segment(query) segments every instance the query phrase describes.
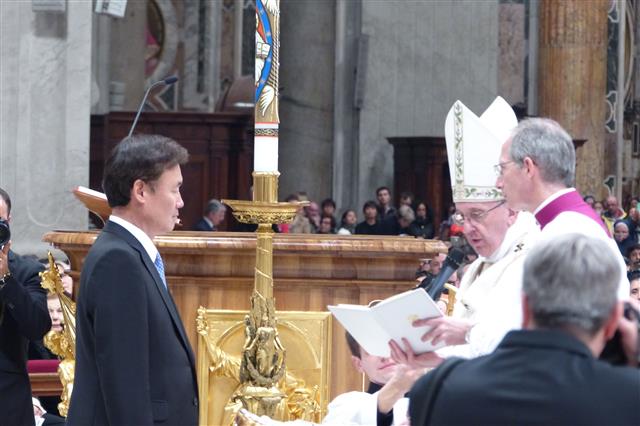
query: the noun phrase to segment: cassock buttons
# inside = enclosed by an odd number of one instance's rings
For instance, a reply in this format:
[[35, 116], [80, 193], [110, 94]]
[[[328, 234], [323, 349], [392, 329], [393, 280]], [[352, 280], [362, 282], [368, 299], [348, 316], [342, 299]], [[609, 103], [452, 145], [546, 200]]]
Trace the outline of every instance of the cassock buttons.
[[193, 405], [197, 407], [198, 405], [198, 398], [196, 397], [194, 397], [193, 401]]

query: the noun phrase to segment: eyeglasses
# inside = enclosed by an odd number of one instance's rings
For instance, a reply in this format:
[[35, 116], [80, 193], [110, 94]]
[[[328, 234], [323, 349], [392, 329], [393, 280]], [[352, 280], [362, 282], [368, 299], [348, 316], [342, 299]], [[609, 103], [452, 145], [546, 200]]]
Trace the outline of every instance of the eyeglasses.
[[510, 163], [514, 163], [514, 161], [512, 159], [511, 161], [507, 161], [505, 162], [499, 163], [493, 166], [494, 168], [495, 173], [499, 176], [502, 176], [504, 171], [504, 166]]
[[458, 211], [454, 214], [454, 220], [462, 227], [467, 219], [471, 223], [482, 223], [490, 212], [497, 209], [505, 204], [507, 200], [502, 200], [496, 205], [488, 210], [482, 211], [475, 210], [470, 213], [466, 219], [465, 216], [462, 212]]

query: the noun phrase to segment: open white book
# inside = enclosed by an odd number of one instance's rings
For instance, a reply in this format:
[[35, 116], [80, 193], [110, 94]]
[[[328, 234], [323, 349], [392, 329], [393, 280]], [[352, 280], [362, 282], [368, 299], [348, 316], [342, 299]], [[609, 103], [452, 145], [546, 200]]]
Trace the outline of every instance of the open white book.
[[368, 353], [376, 356], [389, 357], [390, 353], [388, 342], [393, 339], [402, 347], [402, 338], [406, 338], [410, 343], [413, 350], [416, 354], [428, 352], [443, 346], [443, 344], [433, 345], [429, 342], [421, 342], [421, 337], [428, 331], [428, 327], [413, 327], [412, 322], [418, 319], [436, 317], [444, 315], [425, 290], [419, 288], [395, 295], [370, 308], [366, 306], [345, 304], [331, 305], [327, 307], [341, 324]]

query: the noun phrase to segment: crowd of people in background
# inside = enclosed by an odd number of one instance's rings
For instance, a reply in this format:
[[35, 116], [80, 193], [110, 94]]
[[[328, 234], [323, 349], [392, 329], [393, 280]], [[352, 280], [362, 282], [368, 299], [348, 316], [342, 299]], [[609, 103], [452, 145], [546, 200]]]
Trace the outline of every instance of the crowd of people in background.
[[[410, 191], [402, 192], [399, 197], [399, 207], [394, 206], [392, 202], [392, 193], [388, 187], [382, 186], [376, 190], [375, 198], [365, 202], [360, 212], [351, 208], [345, 208], [340, 215], [335, 200], [327, 198], [318, 203], [310, 199], [307, 193], [302, 191], [289, 195], [284, 201], [291, 202], [309, 202], [305, 207], [300, 207], [292, 223], [278, 225], [274, 230], [282, 233], [356, 235], [392, 235], [441, 240], [452, 246], [460, 247], [466, 253], [465, 262], [451, 279], [452, 283], [460, 279], [466, 268], [477, 256], [472, 247], [466, 243], [462, 234], [463, 227], [457, 219], [457, 212], [454, 204], [448, 207], [445, 218], [436, 218], [432, 209], [427, 201], [417, 199]], [[603, 220], [617, 244], [619, 249], [627, 264], [631, 279], [632, 296], [640, 300], [640, 206], [638, 196], [629, 197], [622, 206], [614, 195], [600, 201], [590, 194], [583, 198]], [[442, 259], [423, 260], [416, 271], [416, 278], [419, 282], [437, 275]], [[208, 201], [205, 217], [214, 216], [215, 227], [224, 220], [225, 206], [216, 199]], [[198, 226], [198, 230], [205, 230]]]

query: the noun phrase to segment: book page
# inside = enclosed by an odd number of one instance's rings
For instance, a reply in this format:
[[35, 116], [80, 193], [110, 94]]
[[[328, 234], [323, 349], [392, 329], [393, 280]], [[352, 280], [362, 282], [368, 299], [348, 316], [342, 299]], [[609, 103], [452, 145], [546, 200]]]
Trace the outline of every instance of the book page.
[[380, 356], [389, 356], [389, 351], [388, 342], [390, 338], [373, 317], [371, 309], [366, 306], [356, 305], [341, 305], [334, 306], [329, 305], [328, 308], [334, 316], [342, 325], [367, 352], [373, 355]]
[[[385, 334], [390, 336], [403, 348], [402, 337], [408, 339], [414, 352], [418, 354], [431, 351], [443, 346], [443, 343], [434, 347], [430, 342], [422, 342], [421, 337], [430, 329], [427, 327], [413, 327], [412, 322], [419, 319], [443, 316], [442, 312], [428, 294], [422, 289], [415, 289], [394, 296], [385, 300], [372, 308], [371, 309], [378, 324], [385, 330]], [[387, 347], [387, 353], [379, 356], [389, 356], [388, 344]]]

